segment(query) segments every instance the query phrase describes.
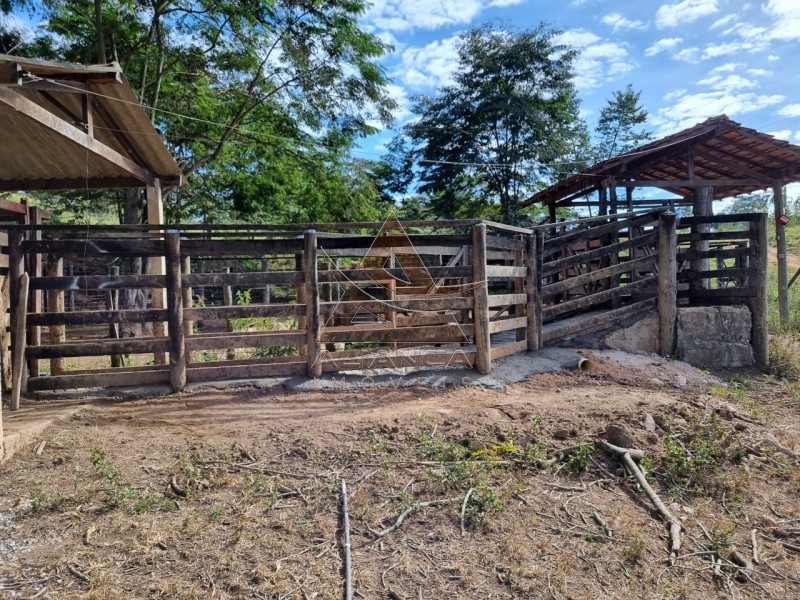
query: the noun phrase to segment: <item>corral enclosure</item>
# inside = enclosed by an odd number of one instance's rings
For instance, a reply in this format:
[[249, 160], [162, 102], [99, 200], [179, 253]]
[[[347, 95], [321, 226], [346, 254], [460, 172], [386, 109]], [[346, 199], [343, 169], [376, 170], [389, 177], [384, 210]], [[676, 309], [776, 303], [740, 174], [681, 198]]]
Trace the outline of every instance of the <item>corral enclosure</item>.
[[[661, 353], [669, 355], [675, 348], [675, 316], [678, 305], [729, 304], [748, 305], [753, 315], [752, 343], [758, 364], [766, 361], [766, 216], [762, 214], [677, 218], [665, 208], [645, 212], [616, 214], [526, 229], [477, 220], [259, 226], [68, 226], [30, 225], [10, 229], [11, 313], [15, 322], [13, 404], [22, 391], [169, 383], [178, 391], [188, 382], [298, 375], [317, 377], [325, 373], [360, 369], [470, 367], [487, 374], [494, 359], [566, 340], [649, 310], [658, 309]], [[152, 264], [153, 258], [165, 264], [164, 275], [134, 273], [136, 263]], [[83, 357], [104, 357], [87, 367]], [[149, 355], [146, 360], [130, 361], [134, 355]], [[129, 302], [120, 302], [121, 293], [130, 295]]]

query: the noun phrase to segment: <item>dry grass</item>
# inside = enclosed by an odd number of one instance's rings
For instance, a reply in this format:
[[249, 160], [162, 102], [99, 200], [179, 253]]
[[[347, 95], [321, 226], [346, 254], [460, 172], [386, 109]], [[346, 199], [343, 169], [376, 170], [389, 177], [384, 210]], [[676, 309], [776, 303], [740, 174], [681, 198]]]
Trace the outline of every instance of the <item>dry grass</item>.
[[[796, 529], [800, 518], [800, 468], [787, 456], [759, 449], [759, 439], [770, 432], [788, 446], [799, 446], [797, 411], [781, 385], [766, 381], [748, 386], [748, 395], [726, 397], [730, 411], [716, 418], [721, 448], [712, 476], [722, 484], [703, 491], [674, 488], [672, 479], [662, 478], [665, 432], [647, 433], [638, 426], [645, 411], [662, 413], [671, 425], [670, 437], [689, 448], [720, 401], [702, 392], [658, 391], [589, 374], [573, 377], [542, 376], [502, 393], [474, 390], [433, 391], [411, 390], [347, 397], [319, 394], [300, 398], [252, 392], [234, 401], [205, 393], [157, 401], [93, 406], [59, 429], [49, 430], [44, 454], [24, 453], [2, 468], [5, 495], [0, 510], [14, 525], [3, 531], [5, 558], [0, 573], [4, 593], [51, 598], [342, 598], [338, 489], [342, 477], [348, 481], [355, 588], [363, 598], [787, 598], [800, 596], [800, 555], [783, 545], [778, 531]], [[668, 567], [666, 528], [614, 459], [596, 450], [586, 472], [569, 471], [564, 461], [542, 470], [524, 449], [538, 444], [545, 452], [591, 440], [611, 420], [626, 424], [652, 459], [651, 481], [685, 525], [683, 557]], [[396, 531], [378, 541], [370, 531], [390, 526], [401, 512], [418, 501], [463, 496], [470, 487], [477, 489], [466, 538], [460, 535], [460, 502], [416, 511]], [[763, 562], [746, 578], [729, 562], [731, 548], [749, 556], [752, 528], [776, 540], [757, 538]], [[756, 400], [780, 423], [780, 428], [748, 416], [747, 403]], [[709, 556], [724, 560], [720, 576], [715, 576]], [[185, 497], [168, 486], [172, 476]], [[734, 460], [731, 448], [747, 449]]]

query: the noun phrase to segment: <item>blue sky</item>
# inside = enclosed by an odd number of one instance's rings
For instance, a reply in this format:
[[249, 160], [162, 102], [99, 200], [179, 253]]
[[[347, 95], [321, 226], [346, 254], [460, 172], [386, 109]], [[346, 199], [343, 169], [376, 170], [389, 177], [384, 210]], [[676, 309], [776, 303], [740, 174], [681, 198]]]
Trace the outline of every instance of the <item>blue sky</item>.
[[[657, 136], [669, 134], [721, 113], [746, 125], [800, 145], [800, 0], [761, 0], [757, 3], [734, 0], [621, 1], [617, 0], [376, 0], [362, 22], [366, 28], [394, 46], [396, 50], [382, 61], [393, 80], [392, 93], [400, 105], [396, 113], [399, 125], [409, 118], [409, 98], [416, 94], [429, 94], [448, 82], [456, 63], [456, 43], [459, 33], [490, 20], [499, 20], [524, 29], [544, 21], [562, 32], [559, 40], [582, 50], [574, 69], [583, 115], [593, 128], [600, 109], [615, 90], [624, 89], [629, 83], [642, 93], [642, 103], [649, 113], [649, 127]], [[381, 152], [394, 133], [387, 130], [364, 141], [364, 152]]]

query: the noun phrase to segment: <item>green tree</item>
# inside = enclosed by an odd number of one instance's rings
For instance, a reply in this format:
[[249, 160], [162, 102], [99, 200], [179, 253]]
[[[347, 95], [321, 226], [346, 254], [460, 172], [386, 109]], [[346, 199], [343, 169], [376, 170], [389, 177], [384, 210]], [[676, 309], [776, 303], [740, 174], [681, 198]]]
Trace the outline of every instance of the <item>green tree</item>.
[[[320, 193], [339, 193], [360, 167], [348, 157], [355, 140], [374, 131], [374, 123], [389, 124], [393, 102], [386, 93], [386, 75], [375, 61], [387, 50], [384, 44], [357, 25], [365, 6], [364, 0], [250, 0], [45, 0], [37, 4], [10, 0], [5, 7], [23, 11], [29, 3], [45, 18], [37, 36], [17, 40], [16, 54], [91, 64], [102, 58], [103, 48], [109, 60], [118, 61], [190, 181], [186, 190], [165, 197], [165, 207], [172, 219], [254, 219], [270, 214], [292, 219], [294, 214], [325, 214], [344, 219], [348, 214], [374, 211], [376, 194], [363, 191], [334, 202]], [[142, 222], [144, 204], [142, 194], [135, 192], [124, 195], [123, 210], [126, 222]], [[270, 206], [287, 202], [295, 203], [281, 211], [270, 210]]]
[[430, 198], [429, 205], [438, 216], [452, 217], [490, 215], [509, 223], [518, 221], [518, 203], [538, 187], [552, 179], [563, 166], [554, 163], [574, 160], [575, 140], [582, 128], [578, 115], [578, 102], [572, 76], [572, 67], [576, 52], [555, 42], [557, 32], [544, 25], [525, 31], [490, 23], [470, 31], [461, 36], [454, 82], [434, 95], [416, 98], [413, 111], [419, 117], [403, 128], [393, 146], [403, 150], [403, 168], [412, 185]]
[[640, 104], [641, 98], [641, 92], [635, 92], [630, 83], [625, 90], [615, 91], [601, 111], [595, 132], [597, 139], [595, 147], [596, 160], [601, 161], [630, 151], [652, 139], [653, 135], [645, 127], [648, 116], [646, 109]]

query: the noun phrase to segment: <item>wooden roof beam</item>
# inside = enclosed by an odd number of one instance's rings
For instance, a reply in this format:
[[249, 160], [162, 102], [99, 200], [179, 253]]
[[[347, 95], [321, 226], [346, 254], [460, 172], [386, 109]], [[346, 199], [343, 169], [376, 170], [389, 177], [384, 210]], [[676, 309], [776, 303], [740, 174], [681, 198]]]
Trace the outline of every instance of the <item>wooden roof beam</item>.
[[695, 156], [713, 162], [717, 164], [734, 170], [753, 179], [764, 180], [768, 185], [772, 180], [770, 174], [755, 171], [740, 163], [734, 160], [728, 159], [702, 150], [696, 149]]
[[12, 90], [7, 88], [0, 87], [0, 104], [7, 106], [93, 154], [98, 158], [108, 161], [127, 173], [145, 185], [151, 182], [154, 177], [149, 171], [132, 160], [73, 126], [37, 104]]
[[768, 188], [770, 184], [765, 184], [763, 180], [749, 179], [696, 179], [694, 180], [649, 180], [621, 181], [616, 184], [620, 187], [648, 187], [671, 188], [688, 188], [711, 187], [727, 187], [763, 185]]

